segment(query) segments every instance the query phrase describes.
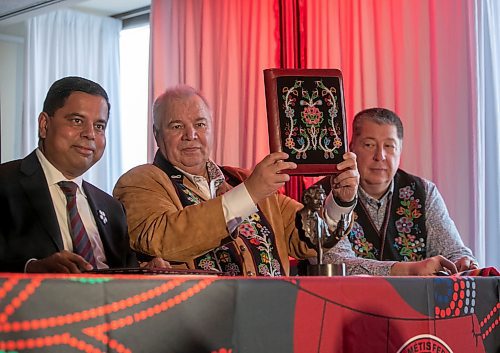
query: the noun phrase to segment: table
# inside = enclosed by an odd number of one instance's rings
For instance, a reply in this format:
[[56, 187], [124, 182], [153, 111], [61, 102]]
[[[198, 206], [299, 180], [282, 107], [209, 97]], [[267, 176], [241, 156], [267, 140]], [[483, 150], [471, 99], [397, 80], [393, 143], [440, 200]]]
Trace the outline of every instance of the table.
[[10, 274], [0, 273], [0, 352], [185, 352], [248, 353], [277, 352], [343, 352], [400, 352], [404, 353], [487, 352], [500, 353], [500, 337], [499, 318], [500, 277], [430, 277], [420, 278], [398, 277], [293, 277], [274, 279], [256, 279], [200, 276], [119, 276], [82, 275], [78, 276]]

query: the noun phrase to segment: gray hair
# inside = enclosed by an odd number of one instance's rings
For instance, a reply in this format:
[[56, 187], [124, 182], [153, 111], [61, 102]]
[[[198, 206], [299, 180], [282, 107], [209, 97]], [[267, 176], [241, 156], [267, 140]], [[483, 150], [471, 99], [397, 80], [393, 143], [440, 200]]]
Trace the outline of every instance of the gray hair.
[[210, 107], [206, 99], [199, 91], [192, 87], [187, 85], [180, 85], [175, 87], [166, 89], [164, 93], [157, 97], [153, 105], [153, 129], [156, 133], [161, 127], [161, 123], [167, 112], [170, 105], [175, 101], [185, 99], [196, 95], [200, 97], [210, 112]]
[[353, 120], [353, 138], [359, 136], [361, 133], [361, 123], [366, 120], [371, 121], [379, 125], [391, 125], [396, 127], [397, 132], [397, 136], [402, 142], [404, 133], [403, 126], [402, 122], [398, 115], [392, 111], [388, 109], [382, 108], [371, 108], [360, 111], [356, 114]]

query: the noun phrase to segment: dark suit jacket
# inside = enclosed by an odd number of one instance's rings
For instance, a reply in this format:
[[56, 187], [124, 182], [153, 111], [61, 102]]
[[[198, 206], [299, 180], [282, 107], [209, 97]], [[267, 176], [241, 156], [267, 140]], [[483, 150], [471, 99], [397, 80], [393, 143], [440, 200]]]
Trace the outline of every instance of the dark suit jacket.
[[[23, 272], [25, 264], [30, 258], [42, 259], [64, 249], [61, 233], [44, 173], [34, 150], [26, 158], [13, 161], [0, 165], [0, 272]], [[119, 202], [103, 191], [84, 181], [83, 186], [103, 244], [108, 266], [112, 268], [137, 265], [135, 254], [130, 250], [126, 219], [123, 207]], [[106, 223], [103, 218], [99, 211], [105, 212]]]

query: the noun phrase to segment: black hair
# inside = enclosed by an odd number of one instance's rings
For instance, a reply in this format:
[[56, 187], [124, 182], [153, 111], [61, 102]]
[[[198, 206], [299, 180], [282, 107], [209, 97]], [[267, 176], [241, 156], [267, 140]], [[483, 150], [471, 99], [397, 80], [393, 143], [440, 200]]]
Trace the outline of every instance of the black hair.
[[109, 118], [110, 105], [108, 96], [105, 90], [97, 83], [81, 77], [72, 76], [68, 76], [54, 82], [49, 89], [46, 96], [43, 107], [43, 112], [47, 113], [49, 116], [53, 116], [58, 109], [64, 106], [65, 103], [70, 94], [76, 91], [103, 97], [106, 101], [108, 108], [108, 116]]

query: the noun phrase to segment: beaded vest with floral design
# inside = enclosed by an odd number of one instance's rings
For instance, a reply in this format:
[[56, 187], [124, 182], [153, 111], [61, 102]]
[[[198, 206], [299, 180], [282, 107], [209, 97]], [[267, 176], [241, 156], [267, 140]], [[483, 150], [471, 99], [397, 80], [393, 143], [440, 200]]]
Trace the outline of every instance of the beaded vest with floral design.
[[[239, 238], [251, 254], [257, 271], [257, 275], [266, 276], [280, 276], [284, 274], [282, 270], [283, 266], [280, 261], [276, 246], [275, 236], [269, 223], [261, 211], [259, 211], [243, 219], [242, 223], [237, 227], [232, 235], [233, 239]], [[207, 252], [193, 261], [197, 269], [221, 271], [234, 276], [244, 275], [243, 270], [242, 257], [237, 244], [233, 241]], [[183, 174], [169, 162], [157, 151], [153, 164], [163, 170], [169, 177], [176, 189], [178, 197], [184, 207], [203, 203], [203, 199], [183, 184]], [[216, 188], [225, 182], [234, 187], [242, 181], [222, 168], [209, 161], [207, 167], [210, 180], [215, 181]]]
[[425, 224], [425, 195], [424, 184], [420, 178], [409, 174], [399, 169], [394, 177], [394, 193], [388, 197], [385, 215], [380, 231], [377, 231], [363, 202], [358, 197], [358, 203], [354, 211], [354, 225], [349, 235], [349, 239], [356, 256], [370, 259], [402, 261], [419, 261], [426, 257], [427, 234]]

